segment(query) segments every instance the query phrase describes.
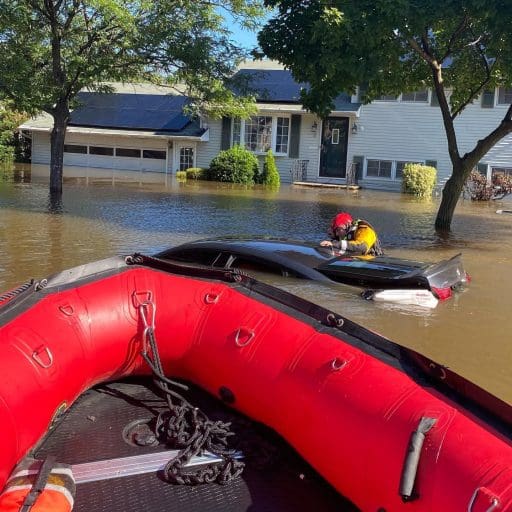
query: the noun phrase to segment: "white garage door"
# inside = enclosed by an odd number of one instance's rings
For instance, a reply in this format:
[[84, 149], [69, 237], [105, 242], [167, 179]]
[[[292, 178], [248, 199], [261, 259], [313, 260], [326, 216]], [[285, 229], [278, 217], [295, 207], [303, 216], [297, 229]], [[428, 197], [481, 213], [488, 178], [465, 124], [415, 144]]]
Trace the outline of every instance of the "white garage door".
[[64, 164], [74, 166], [86, 166], [98, 168], [125, 170], [157, 172], [166, 172], [167, 149], [139, 148], [118, 147], [94, 145], [66, 144], [64, 151]]

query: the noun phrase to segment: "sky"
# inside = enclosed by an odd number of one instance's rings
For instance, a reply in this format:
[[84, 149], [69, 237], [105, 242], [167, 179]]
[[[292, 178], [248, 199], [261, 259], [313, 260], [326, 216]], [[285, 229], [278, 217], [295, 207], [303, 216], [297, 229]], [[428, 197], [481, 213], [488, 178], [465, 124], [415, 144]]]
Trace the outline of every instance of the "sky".
[[232, 39], [245, 48], [250, 49], [258, 45], [257, 40], [257, 32], [253, 32], [246, 30], [241, 27], [235, 24], [230, 27], [232, 34]]
[[[229, 13], [223, 12], [223, 15], [226, 16], [226, 21], [227, 27], [231, 30], [232, 34], [231, 39], [238, 43], [244, 48], [251, 49], [258, 46], [257, 39], [257, 31], [250, 31], [243, 28], [232, 18], [229, 15]], [[262, 20], [262, 26], [266, 20], [272, 16], [269, 14]]]

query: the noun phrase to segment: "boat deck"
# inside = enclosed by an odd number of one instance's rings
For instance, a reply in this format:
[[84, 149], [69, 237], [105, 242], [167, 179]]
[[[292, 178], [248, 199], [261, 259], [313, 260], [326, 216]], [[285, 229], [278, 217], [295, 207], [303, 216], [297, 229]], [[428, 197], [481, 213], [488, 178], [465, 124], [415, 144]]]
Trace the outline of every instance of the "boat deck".
[[[233, 422], [232, 428], [240, 442], [239, 449], [244, 453], [246, 466], [243, 474], [224, 486], [216, 483], [191, 486], [166, 483], [159, 471], [77, 484], [74, 512], [127, 512], [131, 511], [202, 512], [274, 512], [296, 512], [318, 510], [323, 512], [358, 511], [355, 507], [344, 499], [330, 486], [281, 439], [264, 427], [255, 423], [225, 407], [217, 400], [192, 387], [185, 395], [188, 400], [208, 414], [211, 419]], [[128, 442], [125, 427], [136, 420], [148, 420], [165, 408], [165, 402], [155, 391], [149, 378], [105, 384], [89, 390], [74, 404], [55, 429], [47, 436], [34, 455], [38, 459], [54, 454], [58, 462], [74, 465], [103, 460], [165, 451], [165, 446], [140, 447]]]

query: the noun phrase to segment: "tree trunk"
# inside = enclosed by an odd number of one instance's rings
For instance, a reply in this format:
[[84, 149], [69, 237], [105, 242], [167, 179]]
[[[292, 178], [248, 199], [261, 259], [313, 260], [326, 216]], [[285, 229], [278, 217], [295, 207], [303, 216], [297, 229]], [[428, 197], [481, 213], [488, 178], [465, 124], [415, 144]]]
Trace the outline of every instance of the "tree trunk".
[[69, 110], [66, 105], [55, 106], [53, 114], [54, 120], [54, 125], [51, 134], [51, 148], [50, 171], [50, 192], [55, 195], [55, 194], [62, 195], [63, 174], [63, 162], [64, 146], [66, 130], [69, 119]]
[[465, 182], [470, 173], [472, 168], [472, 164], [461, 160], [458, 164], [453, 167], [452, 175], [451, 176], [446, 183], [442, 193], [442, 198], [435, 222], [435, 227], [438, 232], [450, 232], [451, 224], [456, 206], [462, 193]]

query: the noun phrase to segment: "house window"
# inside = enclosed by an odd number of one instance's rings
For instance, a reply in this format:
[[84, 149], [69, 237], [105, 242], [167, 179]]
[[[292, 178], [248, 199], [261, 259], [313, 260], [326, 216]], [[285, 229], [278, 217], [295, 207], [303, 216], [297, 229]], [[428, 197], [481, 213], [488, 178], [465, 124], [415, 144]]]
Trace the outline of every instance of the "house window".
[[367, 165], [367, 174], [366, 172], [367, 177], [391, 178], [392, 161], [378, 160], [368, 160]]
[[512, 177], [512, 168], [508, 168], [504, 167], [505, 168], [497, 167], [493, 167], [492, 170], [492, 175], [499, 174]]
[[64, 147], [64, 152], [68, 153], [83, 154], [87, 154], [87, 146], [83, 145], [77, 145], [65, 144]]
[[139, 149], [125, 148], [116, 148], [115, 154], [119, 157], [125, 157], [140, 158], [141, 154], [141, 150]]
[[246, 148], [254, 152], [263, 153], [271, 149], [272, 137], [272, 117], [268, 116], [256, 116], [258, 117], [253, 117], [246, 121], [245, 126], [245, 133], [244, 142]]
[[397, 161], [396, 164], [395, 175], [395, 179], [401, 179], [403, 176], [403, 170], [406, 164], [410, 163], [417, 164], [421, 164], [421, 162], [400, 161], [399, 161]]
[[426, 89], [424, 90], [406, 93], [403, 93], [401, 99], [402, 102], [424, 102], [424, 103], [428, 102], [428, 90]]
[[273, 150], [275, 154], [284, 155], [288, 154], [290, 139], [290, 117], [254, 116], [247, 120], [239, 119], [234, 119], [232, 125], [232, 146], [240, 144], [247, 149], [256, 153], [266, 153], [269, 149]]
[[182, 171], [194, 167], [194, 149], [191, 147], [181, 147], [179, 154], [179, 170]]
[[167, 156], [166, 151], [156, 150], [143, 150], [143, 158], [150, 159], [154, 159], [165, 160]]
[[290, 124], [290, 119], [286, 117], [277, 117], [277, 128], [276, 137], [275, 152], [277, 153], [284, 154], [288, 153], [289, 136]]
[[498, 99], [498, 104], [507, 104], [507, 105], [512, 103], [512, 88], [505, 88], [501, 87], [499, 88]]
[[241, 137], [240, 139], [241, 131], [241, 119], [236, 117], [233, 121], [232, 130], [233, 130], [232, 137], [232, 145], [240, 145], [241, 143]]
[[381, 95], [380, 97], [376, 98], [376, 101], [396, 101], [398, 100], [397, 96], [393, 95]]
[[89, 154], [96, 155], [109, 156], [113, 156], [114, 154], [114, 150], [112, 147], [94, 146], [90, 146], [89, 149]]

